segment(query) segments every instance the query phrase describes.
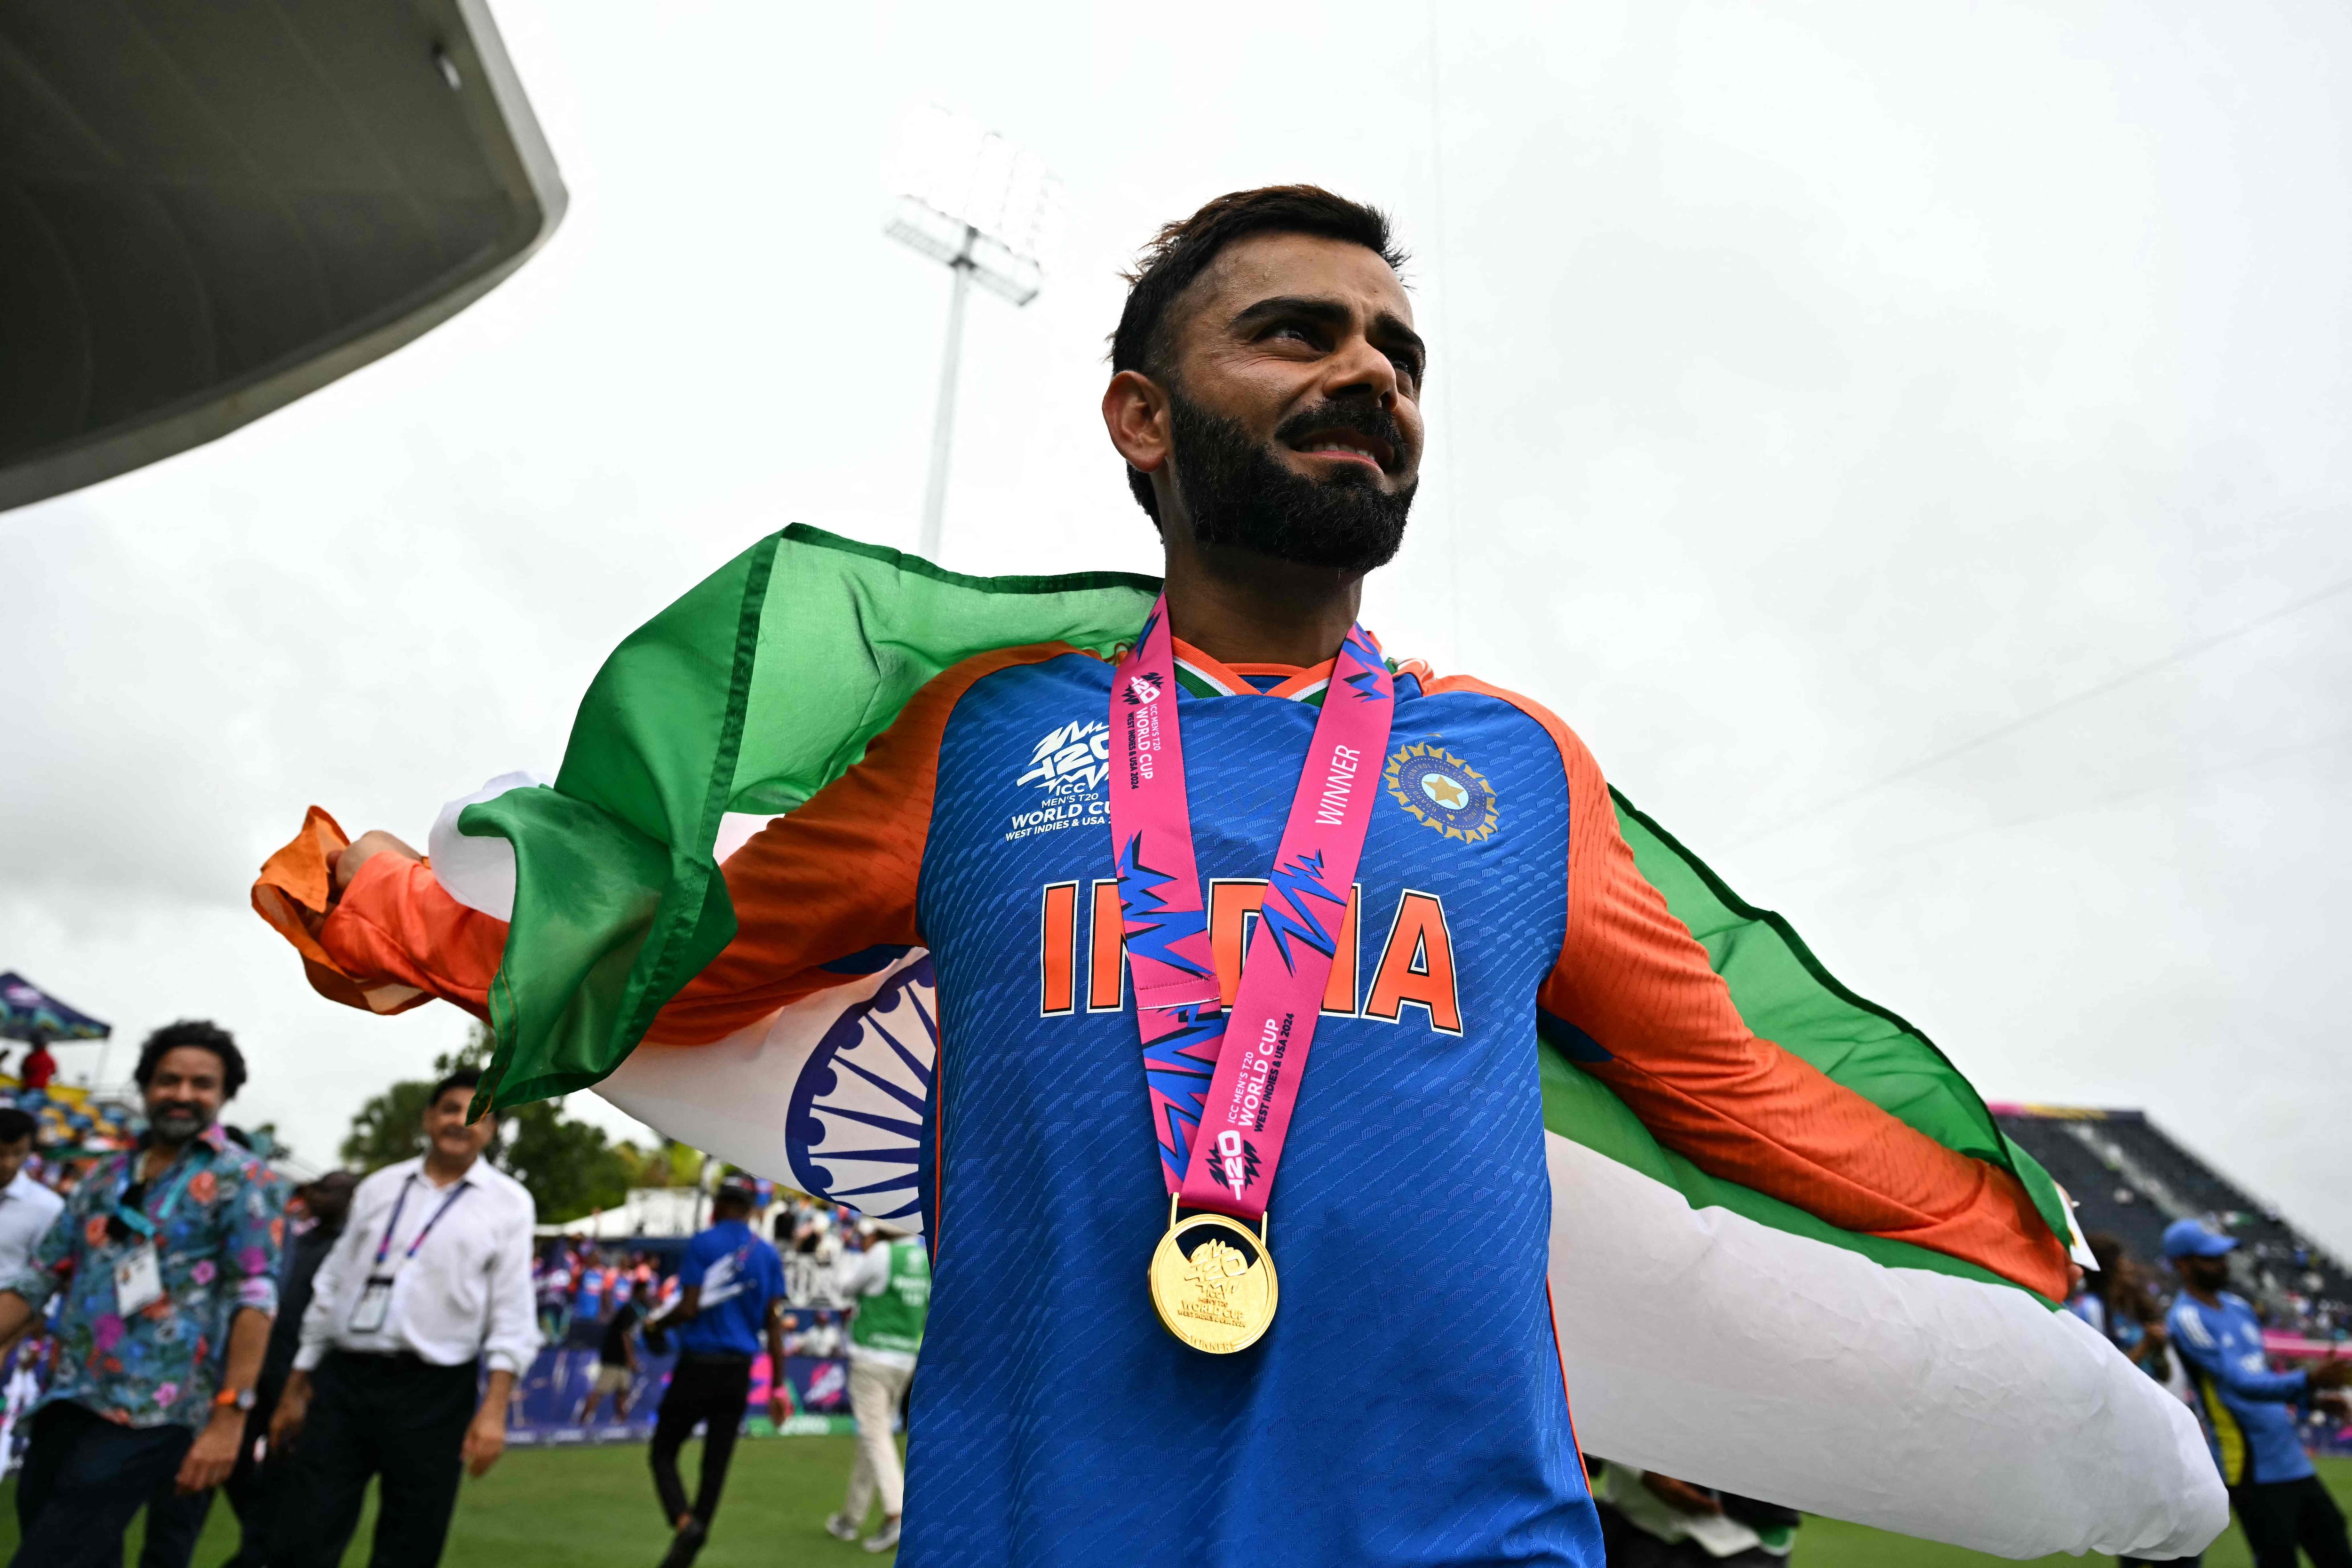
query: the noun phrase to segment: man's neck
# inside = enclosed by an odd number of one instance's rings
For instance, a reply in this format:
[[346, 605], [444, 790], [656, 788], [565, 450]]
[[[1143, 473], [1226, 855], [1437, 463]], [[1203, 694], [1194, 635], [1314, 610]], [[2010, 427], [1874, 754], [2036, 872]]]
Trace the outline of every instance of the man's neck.
[[1167, 530], [1166, 590], [1171, 634], [1226, 665], [1262, 663], [1309, 668], [1334, 658], [1360, 610], [1361, 576], [1330, 568], [1307, 567], [1239, 550], [1195, 544], [1178, 526]]
[[2221, 1305], [2219, 1289], [2213, 1287], [2190, 1284], [2186, 1287], [2189, 1294], [2206, 1307], [2218, 1309]]
[[142, 1179], [150, 1179], [171, 1168], [195, 1140], [192, 1137], [173, 1142], [152, 1137], [146, 1149], [142, 1167]]
[[468, 1173], [478, 1156], [469, 1154], [461, 1162], [450, 1160], [436, 1148], [432, 1148], [425, 1155], [422, 1169], [424, 1176], [436, 1186], [446, 1187], [462, 1179]]

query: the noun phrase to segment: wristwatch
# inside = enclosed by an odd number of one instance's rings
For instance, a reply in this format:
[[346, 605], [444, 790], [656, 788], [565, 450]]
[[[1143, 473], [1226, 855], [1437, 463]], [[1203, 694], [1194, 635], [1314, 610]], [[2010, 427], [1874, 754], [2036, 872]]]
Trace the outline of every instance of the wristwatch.
[[215, 1407], [225, 1409], [232, 1407], [240, 1412], [250, 1412], [257, 1405], [257, 1393], [251, 1388], [234, 1390], [224, 1387], [215, 1395], [213, 1403]]

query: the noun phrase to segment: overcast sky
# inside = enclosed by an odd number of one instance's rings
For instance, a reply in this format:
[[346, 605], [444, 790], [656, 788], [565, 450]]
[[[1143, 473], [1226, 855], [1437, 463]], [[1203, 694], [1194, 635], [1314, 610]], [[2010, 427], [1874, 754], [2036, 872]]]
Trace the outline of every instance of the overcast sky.
[[564, 226], [514, 279], [415, 345], [207, 448], [0, 520], [0, 960], [119, 1026], [111, 1077], [146, 1030], [182, 1014], [216, 1016], [246, 1042], [256, 1074], [237, 1110], [326, 1158], [362, 1099], [462, 1039], [466, 1019], [445, 1006], [377, 1022], [321, 1002], [246, 903], [252, 871], [311, 803], [420, 840], [439, 803], [512, 767], [554, 768], [579, 692], [621, 636], [762, 532], [794, 519], [910, 549], [917, 532], [948, 277], [881, 237], [880, 163], [894, 120], [913, 100], [961, 108], [1041, 154], [1069, 185], [1062, 263], [1028, 309], [975, 296], [943, 558], [968, 572], [1153, 569], [1156, 555], [1095, 412], [1123, 263], [1155, 226], [1231, 187], [1310, 179], [1393, 210], [1433, 356], [1429, 472], [1402, 559], [1369, 589], [1367, 618], [1391, 647], [1535, 694], [1581, 732], [1614, 781], [1754, 901], [1785, 911], [1839, 977], [1925, 1027], [1991, 1098], [2139, 1107], [2342, 1251], [2349, 1251], [2346, 801], [2351, 771], [2352, 499], [2352, 202], [2346, 201], [2352, 24], [2340, 5], [1312, 5], [1064, 6], [662, 6], [507, 2], [496, 14], [572, 195]]

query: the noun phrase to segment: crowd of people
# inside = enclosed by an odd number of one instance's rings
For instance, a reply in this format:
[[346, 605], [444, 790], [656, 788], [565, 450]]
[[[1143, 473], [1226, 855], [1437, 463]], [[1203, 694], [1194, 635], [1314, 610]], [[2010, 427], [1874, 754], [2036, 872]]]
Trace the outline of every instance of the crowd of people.
[[653, 1253], [640, 1249], [601, 1247], [577, 1236], [535, 1249], [531, 1261], [532, 1289], [543, 1337], [551, 1343], [563, 1343], [574, 1321], [601, 1325], [626, 1308], [639, 1312], [657, 1300], [668, 1275]]
[[[186, 1568], [218, 1492], [236, 1513], [241, 1541], [232, 1568], [325, 1568], [344, 1559], [371, 1480], [380, 1496], [370, 1560], [375, 1568], [431, 1568], [445, 1550], [462, 1475], [483, 1476], [501, 1458], [521, 1380], [541, 1350], [583, 1321], [624, 1374], [596, 1386], [625, 1416], [640, 1348], [677, 1358], [660, 1394], [649, 1457], [656, 1498], [673, 1534], [665, 1563], [686, 1568], [707, 1538], [761, 1354], [771, 1360], [771, 1418], [790, 1415], [789, 1341], [821, 1329], [845, 1342], [864, 1436], [847, 1499], [828, 1527], [853, 1539], [877, 1501], [883, 1511], [867, 1550], [895, 1547], [902, 1487], [893, 1431], [919, 1339], [929, 1289], [921, 1246], [891, 1228], [802, 1202], [776, 1205], [773, 1243], [754, 1230], [772, 1190], [746, 1175], [722, 1179], [706, 1227], [666, 1272], [658, 1246], [600, 1247], [579, 1237], [540, 1247], [530, 1193], [491, 1161], [499, 1119], [467, 1117], [481, 1075], [461, 1068], [432, 1086], [420, 1128], [425, 1152], [363, 1175], [340, 1170], [295, 1184], [220, 1118], [248, 1076], [234, 1037], [211, 1023], [184, 1020], [149, 1037], [134, 1068], [142, 1125], [121, 1152], [68, 1158], [44, 1140], [46, 1088], [8, 1094], [0, 1108], [0, 1365], [6, 1366], [5, 1418], [25, 1427], [16, 1498], [20, 1540], [10, 1568], [116, 1568], [132, 1520], [147, 1513], [141, 1568]], [[680, 1447], [697, 1426], [707, 1427], [698, 1489], [689, 1500], [676, 1467]]]

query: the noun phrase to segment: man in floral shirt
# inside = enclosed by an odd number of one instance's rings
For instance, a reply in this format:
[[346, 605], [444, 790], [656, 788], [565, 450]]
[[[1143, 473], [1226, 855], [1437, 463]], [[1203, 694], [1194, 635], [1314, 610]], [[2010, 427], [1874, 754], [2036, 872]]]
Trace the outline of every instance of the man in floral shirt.
[[[167, 1486], [190, 1496], [217, 1486], [233, 1467], [276, 1306], [278, 1258], [284, 1233], [284, 1184], [216, 1125], [221, 1108], [246, 1081], [244, 1058], [229, 1035], [206, 1022], [177, 1022], [146, 1041], [136, 1069], [150, 1130], [137, 1150], [100, 1163], [86, 1176], [23, 1270], [0, 1283], [0, 1342], [62, 1295], [56, 1332], [63, 1348], [53, 1384], [37, 1409], [16, 1500], [22, 1540], [12, 1568], [80, 1568], [121, 1564], [124, 1531], [141, 1505]], [[151, 1517], [147, 1561], [186, 1562], [203, 1510], [157, 1507]]]

